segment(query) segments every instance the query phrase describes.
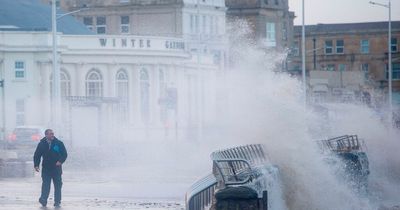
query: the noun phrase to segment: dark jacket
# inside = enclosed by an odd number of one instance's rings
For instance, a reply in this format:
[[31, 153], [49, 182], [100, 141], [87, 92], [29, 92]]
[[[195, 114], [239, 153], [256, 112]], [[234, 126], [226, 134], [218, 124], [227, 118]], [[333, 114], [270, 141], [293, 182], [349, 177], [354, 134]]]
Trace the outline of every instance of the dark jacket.
[[62, 163], [64, 163], [67, 157], [67, 151], [62, 141], [61, 141], [54, 137], [54, 138], [51, 143], [50, 147], [46, 140], [46, 138], [41, 139], [37, 147], [33, 158], [35, 167], [39, 167], [40, 162], [42, 157], [43, 158], [42, 163], [42, 173], [62, 173], [62, 167], [60, 166], [56, 166], [56, 162], [59, 161]]

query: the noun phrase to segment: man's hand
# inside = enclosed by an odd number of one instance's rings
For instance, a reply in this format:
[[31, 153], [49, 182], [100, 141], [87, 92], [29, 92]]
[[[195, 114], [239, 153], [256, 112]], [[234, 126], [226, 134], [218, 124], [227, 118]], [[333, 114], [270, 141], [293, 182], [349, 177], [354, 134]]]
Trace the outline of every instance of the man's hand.
[[57, 161], [56, 164], [56, 166], [61, 166], [63, 164], [59, 161]]
[[40, 171], [39, 167], [34, 167], [35, 171], [38, 172]]

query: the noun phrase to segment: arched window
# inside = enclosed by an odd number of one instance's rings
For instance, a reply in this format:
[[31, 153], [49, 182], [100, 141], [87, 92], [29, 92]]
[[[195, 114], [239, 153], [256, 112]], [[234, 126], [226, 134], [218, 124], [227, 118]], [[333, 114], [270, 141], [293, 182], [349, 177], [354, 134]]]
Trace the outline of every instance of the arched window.
[[127, 100], [128, 98], [128, 76], [126, 72], [126, 71], [121, 69], [121, 70], [118, 71], [116, 75], [116, 93], [117, 97], [118, 97], [123, 100]]
[[120, 103], [118, 105], [118, 120], [120, 123], [124, 123], [128, 121], [128, 115], [129, 117], [128, 110], [128, 96], [129, 98], [128, 89], [128, 76], [125, 70], [122, 69], [117, 72], [116, 77], [116, 96], [120, 99]]
[[92, 70], [87, 74], [86, 79], [86, 96], [91, 97], [101, 97], [103, 94], [103, 81], [101, 73], [97, 70]]
[[60, 82], [61, 95], [62, 97], [66, 97], [71, 95], [71, 83], [69, 74], [65, 71], [61, 71], [60, 77], [61, 83]]
[[[63, 70], [60, 71], [60, 94], [62, 98], [64, 98], [71, 95], [71, 82], [70, 77], [67, 71], [63, 69]], [[53, 95], [53, 75], [51, 75], [50, 78], [50, 93], [52, 97]]]
[[150, 112], [150, 87], [149, 74], [147, 70], [147, 69], [144, 68], [140, 70], [140, 88], [141, 108], [141, 114], [142, 120], [144, 123], [148, 123], [149, 122]]

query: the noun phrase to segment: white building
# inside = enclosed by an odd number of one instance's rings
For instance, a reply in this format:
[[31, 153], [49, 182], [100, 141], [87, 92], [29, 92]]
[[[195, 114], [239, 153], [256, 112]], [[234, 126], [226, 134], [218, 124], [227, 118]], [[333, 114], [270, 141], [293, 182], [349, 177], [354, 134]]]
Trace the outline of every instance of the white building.
[[[212, 58], [202, 58], [199, 68], [196, 58], [192, 58], [185, 47], [185, 43], [182, 39], [158, 37], [90, 35], [60, 35], [58, 45], [60, 59], [62, 107], [62, 130], [65, 139], [89, 139], [96, 142], [78, 142], [82, 145], [99, 144], [117, 133], [128, 132], [134, 139], [157, 138], [171, 138], [178, 128], [178, 138], [184, 138], [189, 134], [185, 131], [197, 128], [198, 124], [213, 120], [212, 111], [215, 104], [212, 81], [218, 66], [212, 65]], [[4, 80], [2, 103], [4, 110], [1, 114], [3, 120], [2, 126], [8, 133], [17, 125], [31, 125], [52, 126], [51, 113], [52, 52], [51, 54], [52, 41], [50, 32], [9, 32], [2, 31], [0, 35], [0, 80]], [[207, 87], [207, 90], [200, 91], [200, 87]], [[200, 78], [206, 82], [199, 85]], [[198, 104], [204, 104], [201, 109]]]
[[[201, 54], [210, 54], [214, 56], [214, 61], [223, 66], [227, 59], [226, 20], [225, 16], [227, 8], [225, 6], [225, 0], [119, 0], [60, 0], [59, 3], [61, 8], [66, 11], [74, 11], [86, 8], [72, 15], [79, 20], [89, 29], [97, 34], [117, 35], [162, 36], [182, 38], [187, 42], [187, 47], [195, 52], [199, 49]], [[41, 0], [44, 2], [52, 2], [49, 0]]]
[[[35, 0], [17, 0], [13, 1], [5, 1], [0, 10], [0, 66], [1, 110], [0, 115], [3, 140], [18, 125], [39, 125], [45, 127], [58, 127], [57, 133], [67, 140], [87, 139], [86, 141], [70, 142], [81, 145], [97, 145], [116, 138], [130, 140], [161, 139], [185, 139], [189, 136], [197, 136], [203, 125], [213, 121], [215, 114], [215, 78], [219, 65], [215, 63], [212, 56], [205, 54], [200, 56], [192, 55], [188, 42], [184, 37], [173, 38], [169, 36], [137, 36], [129, 34], [114, 35], [94, 34], [88, 30], [86, 26], [68, 15], [57, 20], [59, 33], [57, 43], [61, 81], [61, 89], [62, 103], [60, 120], [54, 120], [55, 110], [52, 98], [52, 77], [53, 67], [50, 7]], [[57, 121], [61, 121], [61, 125], [56, 125]]]

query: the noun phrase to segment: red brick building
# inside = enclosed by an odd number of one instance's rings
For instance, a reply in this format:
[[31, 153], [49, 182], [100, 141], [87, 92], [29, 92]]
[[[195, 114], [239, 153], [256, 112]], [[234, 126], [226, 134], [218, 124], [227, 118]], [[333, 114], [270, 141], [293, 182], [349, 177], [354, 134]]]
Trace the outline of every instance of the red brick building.
[[[325, 90], [331, 91], [337, 88], [356, 90], [367, 88], [381, 89], [387, 92], [388, 82], [388, 22], [367, 22], [365, 23], [321, 24], [315, 25], [307, 25], [305, 29], [306, 37], [306, 69], [310, 89], [321, 89], [321, 85], [326, 86]], [[400, 21], [392, 21], [392, 38], [391, 42], [393, 77], [392, 83], [395, 98], [400, 91]], [[294, 72], [300, 73], [302, 64], [301, 59], [301, 26], [295, 26], [294, 31], [294, 46], [291, 57], [288, 62], [288, 70]]]

